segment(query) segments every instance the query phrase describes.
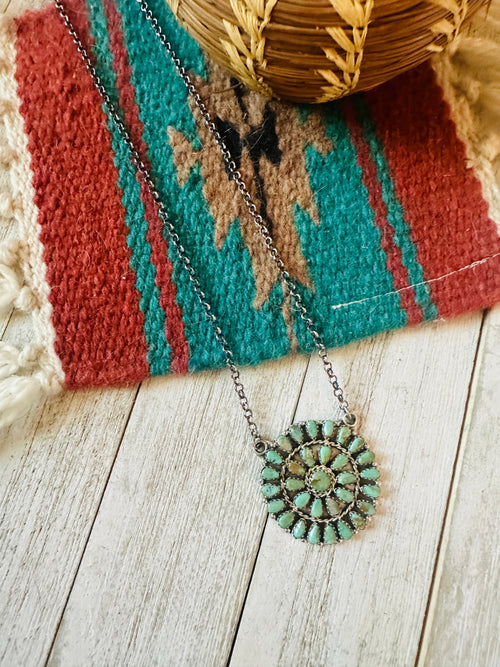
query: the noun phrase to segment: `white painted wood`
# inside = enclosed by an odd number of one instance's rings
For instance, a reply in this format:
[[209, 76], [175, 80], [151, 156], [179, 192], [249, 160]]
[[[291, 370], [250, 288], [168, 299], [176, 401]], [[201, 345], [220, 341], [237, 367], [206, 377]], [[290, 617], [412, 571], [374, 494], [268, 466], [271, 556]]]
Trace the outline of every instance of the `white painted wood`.
[[44, 409], [36, 408], [25, 418], [0, 435], [0, 665], [7, 667], [29, 667], [43, 664], [48, 653], [94, 519], [134, 397], [135, 389], [67, 393], [46, 403]]
[[461, 665], [496, 667], [500, 664], [499, 620], [500, 616], [500, 541], [498, 529], [498, 509], [500, 505], [500, 488], [496, 466], [500, 428], [500, 307], [496, 307], [486, 318], [474, 384], [474, 399], [470, 401], [464, 428], [456, 478], [451, 499], [452, 509], [449, 513], [438, 565], [421, 656], [419, 664], [428, 667], [454, 667]]
[[[259, 496], [260, 460], [255, 455], [227, 372], [147, 382], [139, 393], [54, 645], [49, 665], [69, 667], [76, 665], [204, 665], [221, 665], [229, 652], [265, 521], [265, 507]], [[292, 418], [308, 359], [301, 356], [282, 362], [263, 365], [257, 369], [244, 369], [244, 381], [263, 432], [275, 433]]]
[[[231, 667], [262, 667], [279, 665], [359, 667], [377, 665], [413, 665], [419, 640], [467, 394], [480, 318], [478, 314], [445, 325], [439, 324], [387, 335], [343, 350], [335, 360], [347, 382], [352, 404], [363, 417], [362, 432], [375, 449], [382, 474], [383, 494], [381, 506], [368, 530], [334, 549], [319, 549], [295, 542], [269, 519], [232, 655]], [[317, 365], [310, 366], [297, 411], [297, 419], [328, 415], [328, 395], [317, 390], [321, 371]]]

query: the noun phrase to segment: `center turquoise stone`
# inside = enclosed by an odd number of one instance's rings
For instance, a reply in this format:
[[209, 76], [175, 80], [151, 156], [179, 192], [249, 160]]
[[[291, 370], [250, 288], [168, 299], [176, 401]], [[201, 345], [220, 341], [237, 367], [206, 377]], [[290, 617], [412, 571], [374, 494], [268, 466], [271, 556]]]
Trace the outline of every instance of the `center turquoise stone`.
[[322, 466], [316, 466], [309, 471], [308, 478], [308, 483], [315, 493], [322, 494], [326, 492], [335, 485], [335, 477], [331, 471]]

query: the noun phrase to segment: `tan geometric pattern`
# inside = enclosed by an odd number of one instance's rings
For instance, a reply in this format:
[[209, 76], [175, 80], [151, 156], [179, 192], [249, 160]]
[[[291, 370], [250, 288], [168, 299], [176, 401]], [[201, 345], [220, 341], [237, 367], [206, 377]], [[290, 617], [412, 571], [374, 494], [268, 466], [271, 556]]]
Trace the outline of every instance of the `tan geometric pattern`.
[[[262, 155], [256, 168], [246, 144], [242, 142], [241, 162], [239, 168], [259, 208], [263, 207], [257, 183], [260, 182], [266, 203], [265, 217], [272, 229], [273, 238], [290, 274], [303, 285], [312, 287], [305, 258], [302, 254], [293, 216], [293, 205], [297, 204], [308, 213], [314, 222], [318, 224], [318, 214], [305, 163], [305, 144], [312, 144], [323, 156], [333, 149], [332, 142], [326, 137], [320, 114], [312, 111], [305, 122], [301, 123], [295, 107], [274, 102], [248, 90], [238, 99], [228, 74], [215, 64], [212, 68], [208, 81], [196, 80], [202, 99], [216, 101], [218, 119], [232, 123], [240, 137], [257, 137], [266, 113], [273, 112], [281, 159], [277, 165]], [[236, 187], [228, 178], [219, 152], [205, 125], [195, 111], [198, 133], [203, 146], [198, 152], [183, 134], [169, 126], [167, 131], [175, 162], [178, 181], [181, 186], [185, 184], [194, 165], [199, 162], [203, 179], [203, 193], [215, 222], [214, 240], [217, 247], [221, 248], [235, 219], [239, 219], [243, 237], [250, 253], [257, 291], [254, 306], [258, 309], [267, 299], [278, 278], [278, 271], [266, 251]]]

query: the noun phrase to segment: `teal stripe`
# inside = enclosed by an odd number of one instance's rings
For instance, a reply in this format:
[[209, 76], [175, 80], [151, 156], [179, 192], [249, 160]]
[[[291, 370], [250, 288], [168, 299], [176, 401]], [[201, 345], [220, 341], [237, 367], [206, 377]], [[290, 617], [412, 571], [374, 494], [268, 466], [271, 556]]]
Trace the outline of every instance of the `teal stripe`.
[[[148, 226], [145, 217], [144, 207], [140, 195], [140, 187], [130, 161], [130, 152], [122, 140], [112, 120], [108, 117], [108, 126], [111, 136], [114, 155], [114, 163], [118, 171], [118, 184], [123, 193], [122, 202], [125, 209], [125, 222], [128, 228], [127, 243], [131, 251], [130, 267], [135, 272], [135, 283], [140, 295], [139, 306], [144, 315], [144, 329], [148, 352], [147, 357], [151, 375], [161, 375], [170, 372], [170, 348], [165, 335], [165, 314], [160, 305], [160, 292], [155, 283], [156, 269], [151, 260], [151, 247], [147, 239]], [[87, 0], [90, 25], [95, 44], [100, 46], [94, 48], [97, 70], [114, 104], [118, 105], [118, 95], [112, 55], [110, 48], [106, 21], [101, 0]]]
[[[232, 224], [223, 247], [219, 251], [214, 244], [214, 222], [203, 194], [203, 179], [198, 165], [194, 167], [185, 186], [179, 187], [172, 153], [166, 130], [170, 125], [184, 134], [197, 149], [201, 144], [195, 123], [187, 101], [187, 92], [181, 79], [177, 76], [169, 58], [135, 2], [121, 0], [117, 3], [122, 16], [125, 40], [132, 69], [132, 82], [135, 89], [154, 179], [202, 285], [239, 364], [254, 363], [286, 354], [290, 348], [281, 308], [283, 296], [280, 287], [276, 286], [266, 304], [257, 311], [253, 307], [256, 290], [250, 256], [242, 238], [238, 221]], [[177, 301], [181, 307], [191, 354], [189, 365], [191, 371], [225, 364], [223, 353], [199, 304], [188, 277], [181, 265], [174, 248], [169, 246], [169, 256], [173, 265], [173, 276], [177, 289]], [[204, 57], [196, 43], [185, 35], [162, 0], [153, 0], [151, 7], [175, 47], [185, 67], [205, 79], [207, 75]]]
[[[306, 163], [321, 222], [317, 226], [304, 211], [296, 205], [295, 216], [303, 253], [307, 260], [315, 288], [314, 295], [304, 289], [304, 296], [314, 320], [321, 324], [327, 346], [334, 347], [384, 330], [404, 326], [407, 322], [406, 313], [401, 309], [399, 295], [390, 293], [394, 291], [393, 277], [386, 265], [386, 256], [381, 247], [381, 233], [375, 223], [374, 213], [369, 204], [368, 192], [363, 183], [363, 175], [343, 117], [341, 104], [334, 103], [314, 108], [322, 116], [326, 134], [333, 144], [333, 150], [324, 157], [311, 146], [306, 147]], [[298, 328], [301, 347], [311, 349], [311, 344], [301, 324]], [[376, 294], [388, 294], [383, 299], [369, 299]], [[302, 107], [299, 110], [302, 118], [307, 109]], [[350, 304], [339, 308], [331, 308], [337, 304]]]
[[377, 134], [377, 130], [368, 105], [364, 96], [358, 95], [353, 97], [353, 102], [358, 112], [364, 138], [369, 146], [372, 159], [376, 166], [377, 176], [382, 188], [382, 196], [388, 210], [387, 219], [394, 230], [394, 241], [401, 251], [403, 264], [407, 269], [410, 283], [413, 287], [416, 302], [422, 309], [425, 320], [435, 319], [437, 315], [437, 308], [431, 299], [430, 287], [425, 282], [424, 271], [418, 260], [418, 254], [417, 247], [411, 237], [411, 228], [405, 218], [405, 212], [397, 197], [391, 175], [389, 166], [384, 153], [384, 147]]

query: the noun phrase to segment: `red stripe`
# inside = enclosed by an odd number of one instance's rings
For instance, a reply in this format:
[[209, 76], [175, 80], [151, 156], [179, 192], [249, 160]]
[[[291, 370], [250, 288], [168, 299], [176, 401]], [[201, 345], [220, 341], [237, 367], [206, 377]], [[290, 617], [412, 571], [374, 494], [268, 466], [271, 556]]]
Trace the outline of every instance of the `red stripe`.
[[[129, 267], [130, 255], [126, 240], [125, 212], [121, 202], [122, 194], [117, 185], [118, 174], [113, 162], [111, 142], [100, 100], [69, 35], [53, 6], [42, 12], [25, 14], [17, 23], [17, 83], [31, 159], [36, 204], [39, 210], [39, 220], [52, 308], [52, 319], [56, 334], [55, 349], [62, 363], [68, 387], [136, 382], [148, 376], [147, 347], [143, 331], [144, 319], [139, 307], [140, 295], [135, 287], [135, 276]], [[69, 4], [78, 29], [88, 42], [88, 26], [83, 3], [73, 0]]]
[[370, 149], [363, 137], [362, 128], [358, 120], [355, 108], [351, 100], [344, 100], [344, 115], [351, 135], [351, 139], [357, 153], [357, 161], [362, 170], [363, 182], [368, 192], [369, 203], [375, 215], [375, 222], [381, 233], [381, 239], [380, 244], [386, 255], [386, 264], [393, 277], [394, 286], [400, 293], [401, 307], [407, 312], [408, 324], [418, 324], [424, 319], [421, 308], [416, 302], [413, 290], [408, 288], [410, 284], [408, 272], [403, 263], [401, 249], [394, 243], [394, 230], [388, 221], [387, 215], [388, 211], [387, 206], [383, 199], [382, 188], [377, 176], [376, 166], [371, 156]]
[[[145, 215], [148, 226], [148, 233], [147, 237], [152, 249], [151, 258], [156, 268], [155, 282], [160, 292], [160, 304], [166, 315], [166, 338], [172, 350], [171, 366], [174, 372], [187, 373], [189, 356], [188, 344], [185, 336], [181, 308], [176, 302], [176, 287], [172, 280], [172, 265], [168, 257], [168, 246], [162, 234], [163, 225], [158, 215], [156, 204], [147, 186], [140, 177], [141, 197], [145, 207]], [[149, 168], [150, 164], [147, 155], [147, 146], [143, 137], [143, 126], [139, 116], [139, 110], [135, 100], [135, 91], [131, 81], [131, 70], [124, 41], [121, 19], [113, 0], [107, 0], [104, 4], [110, 39], [110, 47], [113, 55], [121, 106], [124, 112], [127, 125], [130, 129], [131, 137], [145, 165]]]
[[[448, 106], [444, 101], [430, 66], [423, 66], [394, 80], [368, 95], [372, 115], [385, 148], [385, 154], [390, 167], [396, 194], [403, 207], [426, 279], [437, 278], [500, 252], [500, 241], [495, 224], [488, 217], [488, 206], [482, 196], [481, 186], [472, 169], [467, 168], [464, 144], [457, 138], [454, 122], [450, 119]], [[500, 299], [500, 256], [469, 269], [430, 283], [431, 294], [440, 316], [447, 317], [466, 311], [491, 305]]]

